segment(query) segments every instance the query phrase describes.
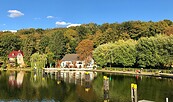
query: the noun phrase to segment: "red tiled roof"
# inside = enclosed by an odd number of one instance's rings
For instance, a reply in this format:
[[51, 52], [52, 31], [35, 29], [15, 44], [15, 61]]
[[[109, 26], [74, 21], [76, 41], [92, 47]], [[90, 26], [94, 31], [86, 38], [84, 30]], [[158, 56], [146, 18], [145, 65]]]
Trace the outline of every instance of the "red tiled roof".
[[23, 52], [20, 50], [16, 51], [9, 52], [11, 53], [8, 55], [8, 58], [13, 58], [17, 57], [17, 55], [21, 53], [22, 55], [23, 56], [24, 56]]

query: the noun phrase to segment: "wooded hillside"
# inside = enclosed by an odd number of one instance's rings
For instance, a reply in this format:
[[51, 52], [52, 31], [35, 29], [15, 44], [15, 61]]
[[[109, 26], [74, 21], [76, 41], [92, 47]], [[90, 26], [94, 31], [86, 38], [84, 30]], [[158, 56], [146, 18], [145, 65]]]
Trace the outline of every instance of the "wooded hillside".
[[[166, 66], [168, 65], [163, 63], [168, 60], [169, 55], [170, 56], [169, 60], [169, 66], [172, 60], [173, 50], [172, 51], [173, 43], [171, 34], [173, 34], [173, 22], [169, 20], [164, 20], [157, 22], [148, 21], [150, 22], [136, 21], [130, 21], [119, 23], [113, 23], [111, 24], [107, 23], [100, 25], [94, 23], [84, 24], [80, 26], [73, 27], [67, 28], [42, 29], [40, 28], [36, 29], [32, 28], [28, 29], [23, 29], [19, 30], [15, 33], [7, 32], [9, 31], [4, 32], [0, 32], [0, 56], [1, 60], [7, 60], [7, 56], [11, 51], [16, 50], [22, 50], [24, 53], [24, 59], [27, 64], [30, 65], [30, 59], [31, 55], [38, 51], [41, 54], [49, 54], [53, 55], [53, 59], [56, 60], [61, 59], [65, 54], [74, 53], [79, 49], [84, 49], [87, 47], [81, 48], [84, 47], [79, 44], [84, 40], [86, 42], [82, 44], [90, 44], [91, 50], [95, 49], [95, 59], [99, 65], [106, 65], [111, 63], [115, 65], [122, 66], [137, 66], [141, 65], [144, 67], [150, 66], [154, 67], [159, 66]], [[105, 59], [99, 60], [101, 58], [97, 58], [100, 53], [96, 54], [96, 49], [106, 46], [102, 44], [110, 45], [107, 48], [115, 49], [108, 52], [106, 52], [110, 54], [112, 53], [116, 54], [121, 52], [124, 58], [119, 54], [115, 57], [110, 60]], [[161, 60], [160, 55], [167, 55], [162, 57], [167, 58], [167, 60]], [[128, 52], [129, 59], [124, 59], [128, 56], [123, 54]], [[146, 58], [153, 58], [151, 60]], [[102, 50], [106, 50], [104, 47]], [[77, 51], [79, 53], [82, 51]], [[107, 62], [104, 61], [107, 60]]]

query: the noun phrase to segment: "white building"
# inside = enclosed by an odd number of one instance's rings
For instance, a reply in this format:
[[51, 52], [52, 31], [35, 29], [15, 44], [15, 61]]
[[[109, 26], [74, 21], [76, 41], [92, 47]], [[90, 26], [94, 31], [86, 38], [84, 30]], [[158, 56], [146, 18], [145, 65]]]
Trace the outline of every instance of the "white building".
[[78, 54], [66, 54], [63, 58], [61, 64], [61, 68], [81, 68], [88, 67], [92, 68], [94, 64], [94, 61], [91, 57], [89, 63], [87, 60], [88, 63], [85, 62], [87, 61], [81, 60], [80, 59]]

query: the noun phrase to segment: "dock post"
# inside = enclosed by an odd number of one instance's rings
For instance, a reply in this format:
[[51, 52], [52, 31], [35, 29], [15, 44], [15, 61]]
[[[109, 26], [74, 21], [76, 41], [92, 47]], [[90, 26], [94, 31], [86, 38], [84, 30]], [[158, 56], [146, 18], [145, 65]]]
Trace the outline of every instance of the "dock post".
[[109, 78], [106, 76], [103, 77], [103, 81], [104, 93], [104, 102], [109, 102]]
[[56, 71], [58, 72], [54, 72], [56, 73], [55, 76], [57, 80], [57, 84], [60, 84], [61, 82], [61, 71]]
[[168, 102], [168, 98], [166, 98], [166, 102]]
[[90, 81], [90, 76], [89, 72], [85, 72], [85, 81]]
[[90, 81], [90, 76], [89, 72], [85, 72], [85, 91], [88, 92], [89, 91], [91, 87], [91, 82], [90, 84], [91, 79]]
[[131, 96], [132, 102], [137, 102], [137, 84], [132, 83], [131, 86]]

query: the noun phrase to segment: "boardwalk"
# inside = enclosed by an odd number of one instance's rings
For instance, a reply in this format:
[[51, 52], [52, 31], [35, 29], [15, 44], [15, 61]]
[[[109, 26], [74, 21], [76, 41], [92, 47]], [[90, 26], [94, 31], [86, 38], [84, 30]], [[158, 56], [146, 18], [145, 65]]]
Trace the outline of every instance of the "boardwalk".
[[51, 72], [64, 71], [93, 71], [93, 68], [44, 68], [45, 72]]
[[101, 70], [90, 68], [44, 68], [45, 72], [50, 72], [65, 71], [90, 71], [103, 72], [112, 73], [125, 74], [138, 75], [147, 76], [162, 77], [169, 78], [173, 78], [173, 74], [163, 73], [158, 73], [158, 74], [151, 72], [144, 72], [138, 73], [131, 71], [121, 71], [109, 70], [99, 69]]

